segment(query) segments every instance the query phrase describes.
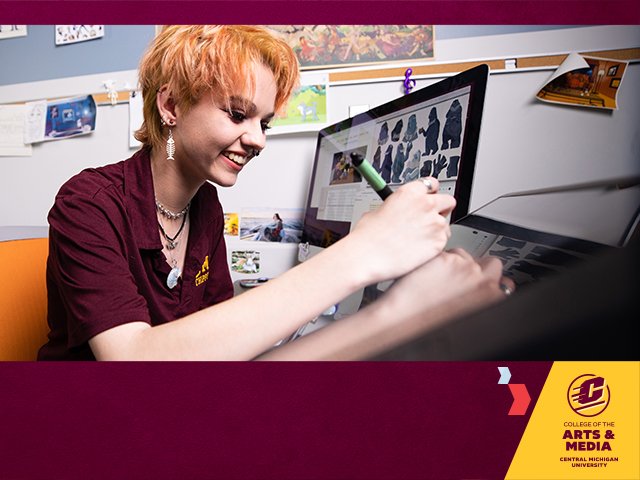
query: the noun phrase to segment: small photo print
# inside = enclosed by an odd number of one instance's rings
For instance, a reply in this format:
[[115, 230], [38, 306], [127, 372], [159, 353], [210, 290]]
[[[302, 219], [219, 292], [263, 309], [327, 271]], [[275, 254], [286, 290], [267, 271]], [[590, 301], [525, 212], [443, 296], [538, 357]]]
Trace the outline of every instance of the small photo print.
[[622, 60], [590, 57], [583, 56], [576, 53], [571, 53], [548, 80], [541, 90], [535, 95], [538, 99], [546, 102], [573, 106], [609, 109], [614, 110], [618, 108], [617, 94], [628, 63]]
[[256, 208], [242, 212], [240, 226], [240, 239], [242, 240], [287, 243], [298, 243], [301, 241], [303, 221], [303, 209], [278, 209]]
[[44, 136], [44, 140], [52, 140], [91, 133], [95, 130], [96, 114], [96, 105], [93, 98], [90, 94], [89, 96], [66, 99], [48, 103]]
[[104, 25], [55, 25], [55, 45], [62, 45], [81, 42], [96, 39], [104, 36]]
[[260, 252], [256, 251], [232, 251], [231, 256], [231, 268], [234, 272], [251, 274], [260, 272]]
[[224, 235], [237, 237], [239, 230], [239, 217], [237, 213], [224, 213]]

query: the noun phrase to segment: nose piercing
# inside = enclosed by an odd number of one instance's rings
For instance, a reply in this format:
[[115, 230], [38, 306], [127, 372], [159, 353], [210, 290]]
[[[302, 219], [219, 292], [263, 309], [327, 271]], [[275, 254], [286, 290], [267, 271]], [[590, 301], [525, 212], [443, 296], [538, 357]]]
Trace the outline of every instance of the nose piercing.
[[253, 152], [253, 156], [256, 157], [260, 155], [261, 151], [261, 150], [254, 149]]

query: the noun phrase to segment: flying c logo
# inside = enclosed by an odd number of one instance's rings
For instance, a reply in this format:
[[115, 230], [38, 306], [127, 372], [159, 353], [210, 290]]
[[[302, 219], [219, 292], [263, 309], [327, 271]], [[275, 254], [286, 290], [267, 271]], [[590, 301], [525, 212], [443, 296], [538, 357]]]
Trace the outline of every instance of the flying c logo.
[[574, 379], [570, 385], [567, 392], [567, 399], [570, 406], [573, 411], [578, 414], [585, 417], [593, 417], [598, 415], [606, 409], [610, 400], [610, 391], [605, 378], [591, 374], [584, 374]]
[[195, 285], [198, 286], [207, 281], [209, 277], [209, 262], [208, 255], [207, 255], [204, 260], [204, 261], [200, 270], [196, 275], [195, 280]]

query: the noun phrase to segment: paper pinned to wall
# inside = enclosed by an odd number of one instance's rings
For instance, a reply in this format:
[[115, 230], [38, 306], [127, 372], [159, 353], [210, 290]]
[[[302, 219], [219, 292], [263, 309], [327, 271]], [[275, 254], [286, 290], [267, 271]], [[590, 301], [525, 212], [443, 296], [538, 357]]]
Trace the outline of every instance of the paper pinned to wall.
[[45, 132], [47, 109], [47, 100], [41, 100], [39, 101], [25, 103], [24, 128], [24, 143], [27, 144], [43, 141]]
[[547, 102], [576, 106], [607, 109], [618, 109], [617, 96], [628, 62], [619, 60], [584, 56], [577, 53], [571, 53], [546, 82], [536, 95], [539, 100]]
[[27, 25], [0, 25], [0, 39], [3, 39], [23, 36], [27, 36]]
[[19, 105], [0, 105], [0, 156], [32, 156], [32, 146], [24, 143], [24, 122], [26, 107], [23, 103]]
[[129, 102], [129, 147], [134, 148], [141, 147], [141, 142], [134, 138], [135, 131], [141, 127], [143, 122], [143, 101], [141, 92], [131, 92]]
[[55, 25], [55, 45], [61, 45], [82, 42], [99, 38], [104, 37], [104, 25]]

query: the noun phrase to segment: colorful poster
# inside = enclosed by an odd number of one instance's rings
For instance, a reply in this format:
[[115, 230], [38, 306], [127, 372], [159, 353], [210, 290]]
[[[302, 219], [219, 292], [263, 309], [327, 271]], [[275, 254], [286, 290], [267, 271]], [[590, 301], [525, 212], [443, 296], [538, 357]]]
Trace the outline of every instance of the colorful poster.
[[434, 51], [433, 26], [429, 25], [267, 25], [284, 39], [296, 52], [302, 69], [323, 68], [340, 66], [369, 64], [385, 62], [433, 59]]

